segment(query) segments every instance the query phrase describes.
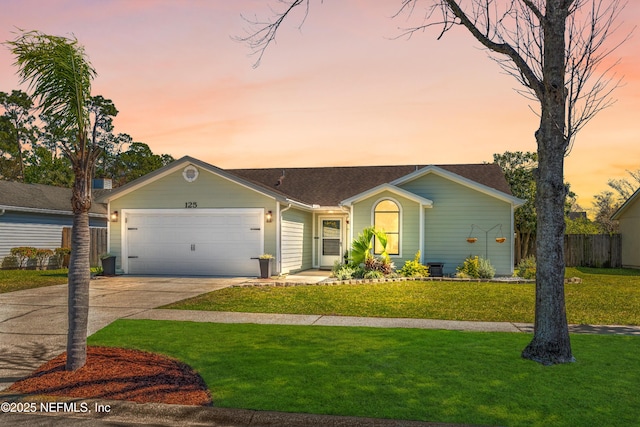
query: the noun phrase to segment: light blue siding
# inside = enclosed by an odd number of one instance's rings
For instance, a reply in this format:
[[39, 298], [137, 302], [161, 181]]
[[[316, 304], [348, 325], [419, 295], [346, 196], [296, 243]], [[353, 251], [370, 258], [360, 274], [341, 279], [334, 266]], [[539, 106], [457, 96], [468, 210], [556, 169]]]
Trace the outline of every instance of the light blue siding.
[[[434, 174], [430, 174], [400, 186], [405, 189], [433, 201], [433, 209], [425, 209], [424, 222], [425, 232], [423, 257], [425, 262], [443, 262], [445, 265], [444, 274], [455, 274], [457, 268], [469, 255], [489, 258], [498, 275], [511, 275], [513, 271], [512, 258], [513, 237], [510, 233], [511, 229], [511, 205], [494, 197], [475, 190]], [[476, 243], [471, 244], [466, 241], [470, 234], [474, 223], [477, 227], [472, 236], [478, 239]], [[496, 243], [496, 237], [506, 237], [505, 243]], [[481, 229], [488, 230], [498, 226], [487, 235]]]

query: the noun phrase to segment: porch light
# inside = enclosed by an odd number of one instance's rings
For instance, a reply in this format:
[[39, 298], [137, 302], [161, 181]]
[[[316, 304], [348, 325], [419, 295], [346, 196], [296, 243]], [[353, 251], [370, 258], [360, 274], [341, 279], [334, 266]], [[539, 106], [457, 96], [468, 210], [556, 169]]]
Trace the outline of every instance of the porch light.
[[268, 211], [266, 214], [266, 221], [267, 223], [271, 223], [273, 219], [273, 216], [272, 211]]
[[111, 221], [113, 222], [117, 222], [118, 220], [118, 211], [113, 211], [110, 216]]

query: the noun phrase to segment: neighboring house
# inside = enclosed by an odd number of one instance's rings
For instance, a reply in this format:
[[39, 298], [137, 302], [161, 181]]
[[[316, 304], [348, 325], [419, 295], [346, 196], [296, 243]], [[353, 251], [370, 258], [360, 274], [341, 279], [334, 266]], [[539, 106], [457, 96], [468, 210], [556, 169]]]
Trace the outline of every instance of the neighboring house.
[[[73, 216], [71, 209], [71, 189], [39, 184], [29, 184], [7, 181], [0, 181], [0, 264], [13, 247], [28, 246], [53, 249], [61, 246], [62, 232], [63, 227], [71, 227]], [[89, 214], [91, 227], [107, 227], [107, 210], [105, 205], [98, 203], [94, 203]], [[94, 190], [96, 197], [106, 190]]]
[[621, 234], [622, 246], [622, 266], [630, 268], [640, 268], [640, 188], [614, 213], [611, 219], [619, 221], [619, 233]]
[[[104, 195], [102, 199], [114, 219], [109, 224], [109, 252], [116, 255], [118, 271], [127, 274], [233, 275], [254, 276], [258, 274], [258, 257], [265, 252], [274, 255], [274, 272], [289, 273], [314, 268], [331, 268], [336, 261], [342, 261], [353, 239], [366, 227], [384, 228], [389, 238], [388, 251], [398, 268], [420, 251], [422, 263], [444, 263], [444, 274], [452, 274], [468, 255], [488, 256], [499, 275], [511, 275], [513, 271], [513, 210], [525, 202], [513, 196], [499, 166], [492, 164], [431, 166], [396, 166], [245, 169], [224, 170], [190, 157], [185, 157]], [[470, 233], [479, 240], [473, 244], [467, 242]], [[506, 238], [505, 243], [498, 243], [495, 238]]]

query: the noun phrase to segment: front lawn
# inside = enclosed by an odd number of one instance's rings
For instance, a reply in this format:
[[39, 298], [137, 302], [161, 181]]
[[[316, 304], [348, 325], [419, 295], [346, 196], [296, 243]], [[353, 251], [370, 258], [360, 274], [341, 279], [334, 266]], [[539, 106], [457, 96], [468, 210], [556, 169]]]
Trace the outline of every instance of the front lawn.
[[66, 284], [68, 280], [67, 277], [68, 273], [68, 269], [60, 269], [56, 270], [0, 270], [0, 293], [11, 292], [19, 290], [35, 288], [55, 285]]
[[577, 363], [547, 367], [522, 359], [518, 356], [531, 337], [527, 334], [499, 333], [479, 333], [431, 330], [237, 324], [220, 324], [138, 320], [118, 320], [90, 337], [89, 344], [132, 348], [165, 354], [189, 364], [203, 377], [212, 393], [214, 406], [290, 412], [297, 412], [487, 425], [534, 426], [640, 425], [640, 396], [637, 392], [640, 376], [639, 338], [627, 336], [572, 335], [572, 344]]
[[[322, 285], [287, 287], [240, 287], [224, 289], [170, 305], [164, 308], [197, 310], [331, 315], [375, 317], [397, 317], [460, 320], [524, 322], [534, 322], [535, 284], [457, 282], [397, 282], [389, 283], [326, 286]], [[568, 320], [573, 324], [603, 324], [640, 325], [640, 270], [567, 268], [567, 277], [579, 277], [584, 281], [579, 284], [566, 284], [565, 289]]]

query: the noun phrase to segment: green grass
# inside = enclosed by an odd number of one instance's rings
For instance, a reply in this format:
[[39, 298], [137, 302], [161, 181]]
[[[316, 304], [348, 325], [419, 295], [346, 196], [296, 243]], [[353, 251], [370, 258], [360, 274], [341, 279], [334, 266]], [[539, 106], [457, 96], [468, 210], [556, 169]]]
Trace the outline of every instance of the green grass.
[[119, 320], [89, 337], [90, 344], [133, 348], [165, 354], [180, 359], [198, 371], [210, 388], [215, 406], [252, 409], [488, 425], [545, 426], [640, 425], [640, 394], [636, 392], [640, 379], [640, 341], [636, 336], [572, 335], [572, 344], [577, 363], [547, 367], [520, 358], [519, 354], [530, 339], [530, 335], [510, 333], [480, 333], [430, 330], [228, 324], [134, 320]]
[[58, 270], [0, 270], [0, 293], [10, 292], [27, 289], [56, 285], [67, 283], [67, 279], [68, 269], [60, 269]]
[[[289, 287], [245, 287], [227, 288], [167, 306], [167, 308], [198, 310], [331, 315], [378, 317], [397, 317], [486, 321], [534, 322], [535, 284], [456, 282], [397, 282], [369, 284], [325, 286], [321, 285]], [[568, 320], [574, 324], [607, 324], [640, 325], [640, 270], [568, 268], [567, 277], [579, 277], [584, 281], [580, 284], [566, 284], [565, 289]]]

